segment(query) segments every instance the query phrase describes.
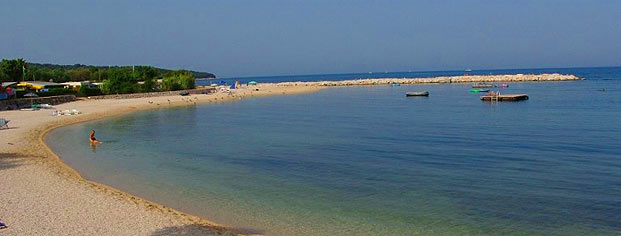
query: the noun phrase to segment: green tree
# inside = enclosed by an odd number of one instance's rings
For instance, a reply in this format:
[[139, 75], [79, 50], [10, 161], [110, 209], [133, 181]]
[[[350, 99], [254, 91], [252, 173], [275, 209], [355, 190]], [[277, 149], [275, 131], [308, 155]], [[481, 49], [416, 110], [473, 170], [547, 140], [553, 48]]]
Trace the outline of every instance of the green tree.
[[52, 81], [57, 83], [61, 83], [69, 81], [69, 76], [65, 69], [61, 68], [57, 69], [52, 70]]
[[155, 90], [157, 85], [156, 81], [155, 83], [155, 78], [149, 77], [151, 78], [146, 78], [142, 81], [144, 82], [141, 86], [141, 91], [144, 92], [151, 92]]
[[167, 73], [164, 77], [162, 83], [162, 90], [169, 90], [192, 89], [195, 87], [195, 81], [194, 77], [192, 73], [184, 70], [178, 70], [180, 71], [175, 71]]
[[129, 93], [138, 92], [139, 90], [137, 83], [138, 80], [136, 76], [136, 73], [132, 73], [131, 69], [125, 68], [114, 68], [107, 70], [107, 79], [104, 80], [102, 86], [102, 92], [108, 94], [125, 93]]
[[26, 75], [26, 80], [27, 80], [48, 81], [53, 78], [52, 74], [50, 69], [44, 68], [31, 67], [27, 72]]
[[28, 69], [28, 65], [24, 59], [20, 58], [16, 59], [10, 60], [3, 59], [0, 63], [0, 71], [8, 78], [5, 80], [14, 81], [21, 81], [24, 77], [24, 71]]
[[89, 79], [91, 76], [91, 71], [86, 68], [80, 68], [78, 69], [77, 69], [69, 71], [69, 77], [70, 81], [84, 81], [89, 80]]
[[91, 70], [91, 73], [89, 78], [87, 79], [92, 82], [95, 81], [99, 82], [104, 80], [107, 79], [107, 73], [105, 69], [104, 70], [100, 69], [94, 69], [96, 70]]

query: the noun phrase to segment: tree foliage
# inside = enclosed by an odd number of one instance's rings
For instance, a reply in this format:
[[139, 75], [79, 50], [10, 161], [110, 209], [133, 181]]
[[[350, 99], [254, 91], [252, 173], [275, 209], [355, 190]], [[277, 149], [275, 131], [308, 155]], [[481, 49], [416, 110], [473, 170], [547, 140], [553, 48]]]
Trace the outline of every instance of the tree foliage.
[[137, 83], [138, 81], [137, 74], [132, 72], [132, 68], [113, 68], [108, 70], [107, 71], [107, 79], [103, 81], [101, 90], [107, 94], [130, 93], [139, 92]]
[[[47, 81], [60, 83], [72, 81], [78, 82], [81, 81], [102, 82], [102, 86], [97, 91], [84, 89], [80, 94], [96, 94], [100, 93], [109, 94], [115, 94], [187, 89], [191, 89], [195, 87], [195, 77], [198, 76], [202, 78], [209, 77], [215, 77], [215, 75], [208, 73], [182, 70], [174, 71], [148, 66], [126, 66], [122, 67], [114, 66], [90, 66], [78, 64], [72, 65], [61, 65], [28, 63], [24, 60], [20, 58], [11, 60], [4, 59], [0, 64], [0, 81], [20, 81], [23, 79], [31, 81]], [[164, 80], [160, 85], [157, 81], [160, 79]]]
[[24, 75], [23, 73], [28, 67], [28, 65], [24, 59], [20, 58], [11, 60], [3, 59], [0, 63], [0, 71], [2, 72], [2, 76], [1, 80], [4, 81], [18, 81], [22, 80]]
[[184, 70], [181, 70], [168, 73], [164, 76], [161, 86], [163, 90], [169, 90], [192, 89], [195, 87], [195, 80], [192, 73]]

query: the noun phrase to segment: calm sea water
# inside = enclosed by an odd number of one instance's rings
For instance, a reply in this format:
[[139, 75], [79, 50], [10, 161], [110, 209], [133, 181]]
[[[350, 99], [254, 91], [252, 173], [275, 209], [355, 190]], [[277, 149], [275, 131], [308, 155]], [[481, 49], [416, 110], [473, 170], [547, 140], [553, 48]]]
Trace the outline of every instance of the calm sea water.
[[[489, 103], [480, 101], [477, 94], [468, 94], [469, 84], [349, 87], [330, 88], [308, 94], [243, 99], [238, 101], [145, 111], [61, 128], [52, 132], [47, 139], [53, 150], [88, 179], [103, 183], [174, 208], [247, 231], [269, 235], [621, 235], [621, 73], [621, 68], [567, 69], [494, 71], [494, 73], [525, 73], [558, 72], [575, 74], [589, 80], [573, 82], [515, 83], [501, 93], [528, 93], [531, 100], [509, 103]], [[95, 129], [103, 144], [94, 150], [87, 141], [89, 129]], [[310, 80], [356, 78], [365, 74], [315, 76]], [[430, 97], [405, 98], [405, 91], [429, 90]], [[252, 78], [258, 81], [304, 80], [299, 77]], [[433, 72], [439, 75], [459, 72]]]

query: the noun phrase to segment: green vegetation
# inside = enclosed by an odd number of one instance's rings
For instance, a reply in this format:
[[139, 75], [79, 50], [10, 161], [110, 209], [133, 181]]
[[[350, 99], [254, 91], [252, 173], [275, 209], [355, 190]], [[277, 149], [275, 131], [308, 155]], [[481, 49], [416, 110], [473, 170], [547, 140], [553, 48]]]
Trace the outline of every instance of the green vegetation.
[[0, 64], [0, 82], [7, 81], [9, 81], [9, 78], [15, 78], [15, 80], [19, 80], [23, 79], [24, 74], [23, 73], [28, 67], [28, 65], [24, 59], [20, 58], [19, 59], [9, 60], [3, 59]]
[[[59, 83], [68, 82], [90, 81], [91, 82], [102, 82], [101, 88], [88, 88], [83, 86], [76, 92], [80, 95], [85, 96], [90, 96], [102, 94], [116, 94], [129, 93], [162, 91], [186, 89], [191, 89], [195, 87], [195, 78], [216, 78], [212, 73], [181, 70], [175, 71], [148, 66], [111, 66], [107, 67], [99, 66], [90, 66], [77, 64], [73, 65], [61, 65], [29, 63], [20, 58], [11, 60], [3, 59], [0, 65], [0, 82], [9, 81], [46, 81]], [[67, 90], [55, 90], [53, 89], [47, 92], [41, 92], [41, 95], [55, 94], [63, 92], [72, 93]], [[161, 85], [156, 81], [162, 80]]]
[[36, 92], [37, 95], [41, 97], [55, 96], [62, 95], [70, 95], [72, 94], [77, 95], [78, 92], [71, 89], [61, 88], [52, 88], [47, 91], [43, 92]]
[[175, 72], [171, 72], [164, 76], [161, 87], [165, 90], [170, 90], [193, 89], [195, 86], [195, 81], [193, 76], [190, 72], [181, 70]]
[[[58, 65], [50, 64], [28, 63], [28, 67], [33, 71], [27, 71], [26, 76], [26, 80], [50, 81], [46, 78], [54, 79], [54, 82], [60, 83], [70, 81], [82, 81], [86, 80], [91, 81], [103, 81], [105, 78], [106, 71], [110, 69], [132, 69], [132, 66], [96, 66], [76, 64], [74, 65]], [[135, 71], [140, 71], [149, 68], [154, 74], [160, 76], [173, 71], [171, 70], [147, 66], [134, 66]], [[205, 72], [189, 71], [196, 78], [216, 78], [214, 74]]]
[[78, 94], [81, 96], [97, 96], [102, 94], [102, 93], [101, 89], [97, 88], [90, 88], [87, 86], [81, 86], [78, 90]]

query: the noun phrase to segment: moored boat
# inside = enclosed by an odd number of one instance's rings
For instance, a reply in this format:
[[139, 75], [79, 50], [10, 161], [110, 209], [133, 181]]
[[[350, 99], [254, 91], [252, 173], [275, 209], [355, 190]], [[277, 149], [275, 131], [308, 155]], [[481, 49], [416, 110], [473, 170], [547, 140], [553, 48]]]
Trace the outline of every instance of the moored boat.
[[481, 83], [474, 83], [472, 86], [472, 88], [491, 88], [495, 86], [493, 84]]
[[410, 97], [411, 96], [429, 96], [429, 92], [427, 91], [417, 91], [415, 92], [408, 92], [407, 91], [406, 96]]
[[487, 92], [491, 91], [488, 89], [472, 89], [468, 91], [471, 93], [476, 93]]
[[487, 95], [479, 97], [483, 101], [513, 101], [528, 100], [529, 96], [526, 94], [506, 94], [502, 95], [499, 93], [493, 93], [493, 92]]

